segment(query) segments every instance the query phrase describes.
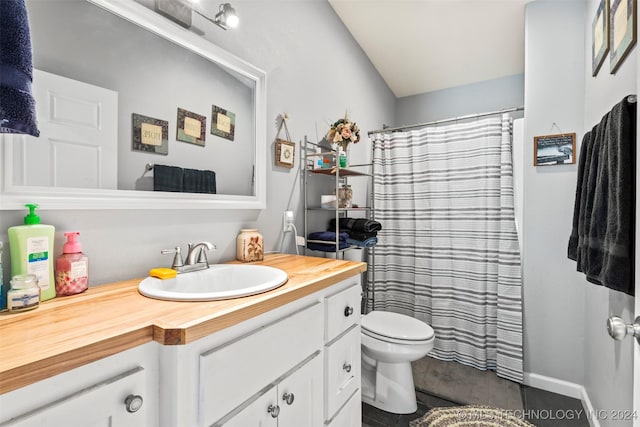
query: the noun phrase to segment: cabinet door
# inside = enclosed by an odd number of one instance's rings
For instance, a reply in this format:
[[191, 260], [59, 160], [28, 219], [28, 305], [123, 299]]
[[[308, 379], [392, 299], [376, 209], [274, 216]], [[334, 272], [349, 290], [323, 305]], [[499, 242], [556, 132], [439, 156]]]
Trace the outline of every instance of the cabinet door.
[[[138, 367], [53, 402], [45, 406], [1, 424], [2, 427], [45, 427], [54, 426], [77, 427], [140, 427], [146, 425], [145, 408], [141, 401], [132, 397], [139, 396], [144, 398], [145, 374], [143, 367]], [[128, 406], [125, 402], [129, 396], [131, 396]]]
[[319, 427], [323, 425], [322, 408], [323, 408], [322, 393], [323, 384], [322, 367], [322, 362], [320, 357], [316, 356], [298, 370], [278, 384], [278, 404], [280, 407], [280, 411], [278, 419], [278, 427]]
[[221, 424], [214, 424], [226, 427], [274, 427], [278, 426], [278, 414], [279, 408], [276, 409], [278, 402], [276, 401], [277, 393], [276, 387], [264, 394], [228, 421]]

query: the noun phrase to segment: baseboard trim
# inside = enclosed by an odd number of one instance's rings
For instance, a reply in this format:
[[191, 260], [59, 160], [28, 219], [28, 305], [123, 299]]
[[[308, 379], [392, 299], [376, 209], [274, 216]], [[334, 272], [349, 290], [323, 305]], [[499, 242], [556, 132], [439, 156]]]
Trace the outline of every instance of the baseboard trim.
[[584, 388], [582, 385], [577, 384], [555, 378], [532, 373], [524, 373], [524, 384], [533, 387], [570, 397], [578, 399], [582, 399]]
[[600, 427], [597, 417], [594, 417], [595, 412], [586, 390], [582, 385], [554, 378], [533, 373], [524, 373], [523, 378], [524, 384], [529, 386], [581, 400], [583, 404], [587, 418], [591, 427]]
[[591, 427], [600, 427], [599, 421], [593, 406], [590, 400], [585, 388], [582, 386], [582, 394], [581, 399], [587, 415], [587, 418]]

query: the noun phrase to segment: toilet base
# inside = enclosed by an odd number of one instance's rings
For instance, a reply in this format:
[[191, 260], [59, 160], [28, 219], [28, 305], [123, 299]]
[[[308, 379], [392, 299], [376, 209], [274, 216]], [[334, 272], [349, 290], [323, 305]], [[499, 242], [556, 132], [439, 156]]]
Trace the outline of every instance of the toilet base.
[[368, 358], [363, 358], [362, 375], [362, 401], [377, 408], [391, 413], [400, 414], [410, 414], [416, 412], [417, 408], [417, 404], [412, 371], [410, 362], [393, 363], [389, 363], [377, 361], [375, 366], [370, 364]]

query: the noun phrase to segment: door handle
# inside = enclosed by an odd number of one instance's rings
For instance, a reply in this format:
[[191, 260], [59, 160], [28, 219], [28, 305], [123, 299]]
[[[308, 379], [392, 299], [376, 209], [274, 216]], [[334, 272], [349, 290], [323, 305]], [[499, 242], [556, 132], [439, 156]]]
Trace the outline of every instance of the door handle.
[[624, 320], [617, 316], [611, 316], [607, 321], [607, 330], [609, 334], [613, 339], [617, 340], [621, 340], [628, 336], [635, 337], [640, 344], [640, 316], [636, 317], [634, 324], [626, 324]]

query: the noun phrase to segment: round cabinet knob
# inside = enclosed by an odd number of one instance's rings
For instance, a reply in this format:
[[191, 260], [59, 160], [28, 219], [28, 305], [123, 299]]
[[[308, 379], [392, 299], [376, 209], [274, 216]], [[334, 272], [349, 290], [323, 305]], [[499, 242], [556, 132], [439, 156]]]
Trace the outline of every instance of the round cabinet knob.
[[624, 320], [617, 316], [611, 316], [607, 321], [607, 330], [609, 334], [613, 339], [617, 340], [621, 340], [628, 336], [632, 336], [640, 339], [640, 316], [637, 317], [634, 324], [626, 324]]
[[130, 394], [126, 397], [124, 401], [127, 412], [131, 413], [135, 413], [136, 412], [141, 408], [143, 404], [143, 400], [142, 396]]
[[280, 407], [278, 405], [274, 405], [270, 404], [268, 408], [268, 413], [270, 413], [273, 418], [277, 418], [278, 416], [280, 411]]
[[352, 368], [351, 364], [350, 364], [346, 362], [343, 365], [343, 370], [347, 372], [348, 373], [350, 373]]
[[348, 317], [353, 314], [354, 310], [353, 307], [347, 306], [344, 310], [344, 316], [347, 317]]
[[283, 395], [283, 399], [288, 405], [292, 405], [295, 397], [293, 393], [284, 393]]

